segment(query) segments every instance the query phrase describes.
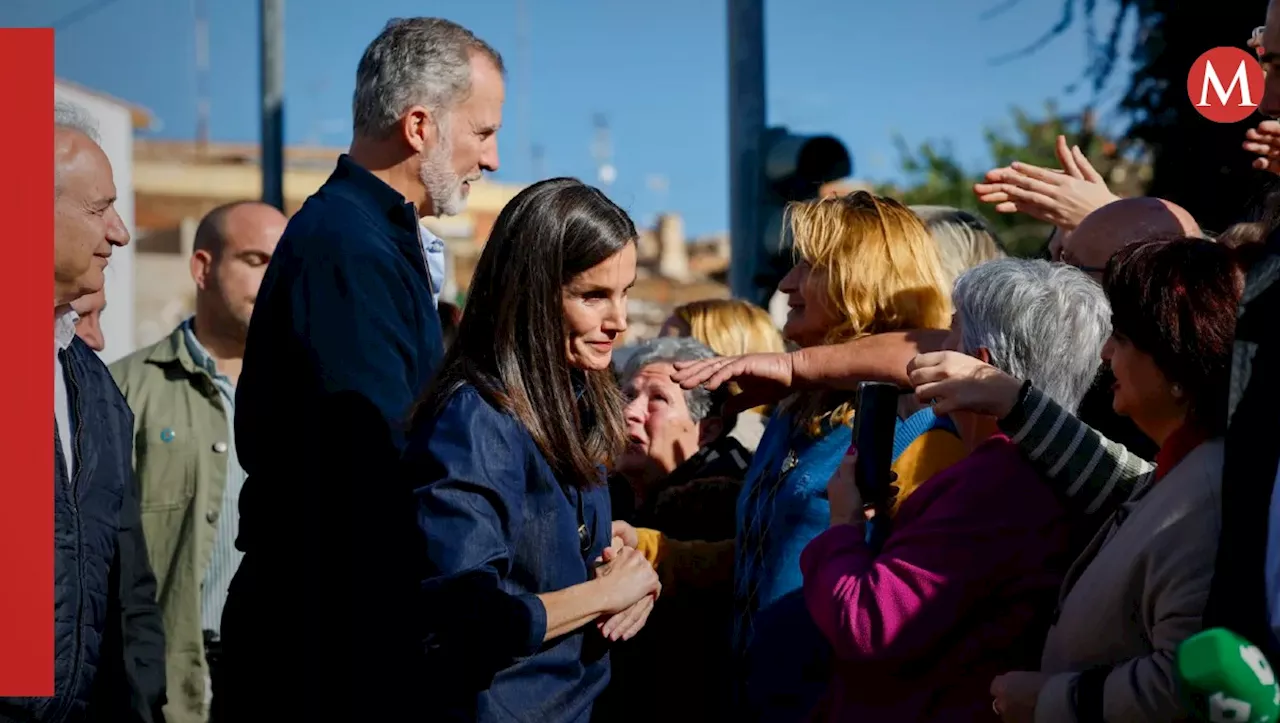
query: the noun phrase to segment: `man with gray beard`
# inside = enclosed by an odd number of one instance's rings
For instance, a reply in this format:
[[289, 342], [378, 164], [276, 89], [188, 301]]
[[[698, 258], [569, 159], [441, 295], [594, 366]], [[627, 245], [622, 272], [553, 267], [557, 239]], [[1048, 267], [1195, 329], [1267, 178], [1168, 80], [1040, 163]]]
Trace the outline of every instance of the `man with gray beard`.
[[440, 242], [423, 234], [419, 217], [455, 214], [463, 210], [472, 183], [498, 167], [497, 139], [504, 96], [504, 66], [498, 52], [464, 28], [439, 18], [393, 19], [366, 50], [358, 66], [353, 104], [353, 143], [328, 181], [292, 218], [272, 258], [256, 300], [236, 396], [235, 442], [247, 479], [241, 492], [238, 549], [245, 553], [228, 590], [221, 626], [221, 679], [214, 681], [212, 720], [404, 720], [421, 713], [416, 676], [424, 646], [413, 619], [421, 550], [411, 488], [396, 481], [396, 468], [411, 407], [441, 363], [443, 342], [435, 301], [441, 281], [432, 278], [429, 258]]

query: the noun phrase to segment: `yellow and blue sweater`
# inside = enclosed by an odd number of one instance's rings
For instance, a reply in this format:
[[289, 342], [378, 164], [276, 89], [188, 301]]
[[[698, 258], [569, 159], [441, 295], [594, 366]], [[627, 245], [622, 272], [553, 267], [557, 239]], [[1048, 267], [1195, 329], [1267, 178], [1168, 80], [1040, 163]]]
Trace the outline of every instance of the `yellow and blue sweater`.
[[[737, 540], [684, 542], [666, 539], [658, 531], [640, 530], [640, 549], [658, 568], [668, 595], [682, 588], [702, 588], [733, 584], [733, 647], [739, 665], [744, 665], [739, 680], [751, 690], [752, 706], [766, 717], [788, 718], [787, 708], [815, 704], [827, 684], [825, 675], [814, 676], [814, 664], [821, 665], [829, 649], [809, 619], [800, 596], [802, 581], [798, 557], [810, 540], [829, 527], [829, 505], [825, 497], [826, 485], [850, 445], [849, 426], [831, 425], [815, 437], [800, 429], [784, 414], [771, 420], [748, 473], [738, 504]], [[899, 423], [895, 434], [893, 471], [897, 474], [899, 491], [894, 509], [924, 481], [963, 458], [966, 452], [951, 422], [926, 408]]]

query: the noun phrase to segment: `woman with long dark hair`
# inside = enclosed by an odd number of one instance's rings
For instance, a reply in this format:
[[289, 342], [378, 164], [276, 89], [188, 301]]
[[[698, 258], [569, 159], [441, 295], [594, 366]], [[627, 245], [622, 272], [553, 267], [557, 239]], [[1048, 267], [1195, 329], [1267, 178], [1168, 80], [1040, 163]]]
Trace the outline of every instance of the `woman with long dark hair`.
[[636, 550], [610, 548], [611, 510], [602, 470], [626, 442], [622, 403], [610, 367], [614, 343], [626, 329], [626, 296], [636, 276], [636, 230], [628, 215], [597, 190], [572, 179], [549, 179], [523, 190], [500, 213], [473, 277], [465, 314], [439, 375], [416, 410], [403, 467], [418, 499], [418, 523], [426, 537], [423, 601], [427, 672], [423, 700], [432, 720], [490, 720], [586, 721], [609, 679], [608, 642], [630, 637], [642, 626], [660, 587], [655, 571]]

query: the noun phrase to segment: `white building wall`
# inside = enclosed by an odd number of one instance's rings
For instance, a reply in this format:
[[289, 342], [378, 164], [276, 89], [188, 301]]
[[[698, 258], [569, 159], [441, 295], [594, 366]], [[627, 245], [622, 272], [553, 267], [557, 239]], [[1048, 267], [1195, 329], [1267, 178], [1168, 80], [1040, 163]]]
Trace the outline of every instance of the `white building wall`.
[[[102, 147], [112, 165], [118, 196], [116, 207], [131, 235], [135, 234], [133, 175], [133, 129], [131, 111], [124, 105], [70, 86], [55, 84], [56, 100], [77, 104], [97, 121]], [[122, 249], [115, 249], [105, 274], [107, 307], [100, 320], [106, 347], [100, 355], [107, 364], [136, 349], [134, 336], [135, 284], [134, 246], [130, 244]]]

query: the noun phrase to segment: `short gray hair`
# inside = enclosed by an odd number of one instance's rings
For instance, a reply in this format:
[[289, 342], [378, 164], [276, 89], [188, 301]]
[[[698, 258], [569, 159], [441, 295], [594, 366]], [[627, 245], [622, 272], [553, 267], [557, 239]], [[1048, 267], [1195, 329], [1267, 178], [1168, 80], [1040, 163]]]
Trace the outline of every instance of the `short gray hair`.
[[471, 55], [476, 52], [491, 60], [500, 72], [506, 72], [501, 57], [496, 50], [462, 26], [444, 19], [419, 17], [391, 20], [365, 51], [358, 66], [353, 103], [353, 130], [357, 137], [382, 138], [388, 134], [409, 107], [420, 104], [435, 112], [445, 113], [466, 97], [471, 88]]
[[[638, 344], [629, 358], [620, 376], [620, 382], [625, 385], [645, 367], [656, 364], [673, 364], [677, 362], [703, 360], [717, 357], [716, 353], [701, 342], [690, 337], [659, 337]], [[711, 392], [700, 386], [693, 389], [685, 390], [685, 399], [693, 422], [700, 422], [710, 414], [712, 407], [712, 397]]]
[[1007, 253], [995, 230], [980, 216], [954, 207], [925, 205], [917, 205], [909, 207], [924, 223], [937, 244], [946, 280], [952, 283], [967, 270], [985, 262], [1006, 257]]
[[1096, 378], [1102, 347], [1110, 334], [1110, 307], [1101, 286], [1077, 268], [1060, 263], [1010, 258], [986, 262], [963, 273], [953, 287], [954, 307], [962, 325], [962, 351], [971, 354], [984, 347], [990, 353], [990, 364], [1017, 378], [1027, 380], [1067, 410], [1074, 412]]
[[71, 131], [81, 133], [88, 137], [96, 143], [100, 143], [99, 131], [97, 122], [92, 115], [76, 104], [62, 101], [56, 101], [54, 109], [54, 120], [55, 130]]

